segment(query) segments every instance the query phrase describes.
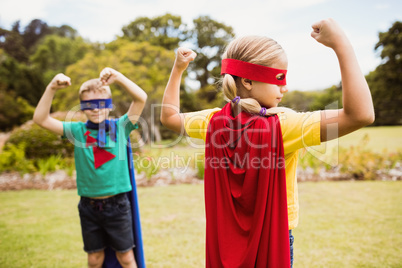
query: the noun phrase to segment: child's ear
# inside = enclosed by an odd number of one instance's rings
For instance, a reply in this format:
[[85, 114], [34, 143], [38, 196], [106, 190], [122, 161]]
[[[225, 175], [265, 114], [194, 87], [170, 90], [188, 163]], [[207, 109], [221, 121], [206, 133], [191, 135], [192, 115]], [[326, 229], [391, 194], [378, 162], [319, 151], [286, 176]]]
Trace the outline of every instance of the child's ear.
[[244, 88], [248, 90], [251, 90], [252, 88], [252, 81], [250, 79], [242, 78], [241, 79], [241, 83]]

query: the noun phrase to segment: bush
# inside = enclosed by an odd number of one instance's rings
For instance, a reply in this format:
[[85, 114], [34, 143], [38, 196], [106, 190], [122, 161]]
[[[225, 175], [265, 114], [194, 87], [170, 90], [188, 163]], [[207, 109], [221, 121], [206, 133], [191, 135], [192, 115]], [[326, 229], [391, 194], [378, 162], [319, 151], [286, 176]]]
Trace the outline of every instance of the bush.
[[151, 177], [159, 172], [160, 168], [157, 164], [156, 158], [151, 157], [147, 156], [144, 157], [139, 155], [138, 153], [134, 153], [133, 156], [134, 166], [138, 174], [143, 173], [144, 173], [147, 179], [150, 179]]
[[31, 119], [34, 113], [34, 109], [26, 100], [22, 98], [17, 96], [15, 92], [7, 92], [0, 90], [0, 131], [7, 131], [11, 129], [15, 126], [23, 123]]
[[0, 155], [0, 172], [13, 171], [17, 171], [23, 174], [32, 172], [36, 171], [34, 164], [32, 160], [26, 159], [25, 152], [26, 143], [20, 143], [19, 145], [15, 145], [11, 144], [4, 149]]
[[399, 160], [401, 162], [402, 151], [395, 153], [388, 153], [386, 150], [381, 153], [377, 153], [369, 150], [365, 147], [369, 139], [367, 135], [365, 135], [360, 143], [356, 146], [352, 146], [348, 149], [340, 148], [339, 157], [339, 162], [343, 164], [340, 165], [340, 172], [351, 175], [354, 178], [360, 180], [375, 180], [379, 172], [383, 171], [387, 171], [395, 167]]
[[20, 128], [14, 131], [10, 136], [5, 145], [4, 150], [7, 150], [11, 144], [18, 147], [21, 144], [25, 144], [24, 148], [25, 152], [25, 156], [30, 159], [47, 158], [51, 156], [61, 155], [63, 157], [73, 157], [74, 147], [68, 140], [64, 140], [47, 130], [43, 129], [33, 123], [31, 126], [27, 126], [24, 128]]
[[304, 170], [310, 168], [313, 170], [314, 174], [318, 174], [322, 170], [328, 171], [333, 170], [337, 170], [348, 177], [358, 180], [374, 180], [378, 179], [378, 174], [382, 173], [386, 173], [397, 165], [397, 163], [401, 162], [402, 156], [402, 151], [400, 150], [396, 152], [388, 152], [385, 150], [380, 153], [369, 150], [366, 146], [369, 140], [368, 135], [365, 135], [360, 142], [353, 146], [347, 148], [341, 147], [339, 148], [339, 152], [333, 151], [338, 154], [338, 165], [332, 166], [327, 163], [322, 161], [309, 153], [302, 155], [299, 159], [298, 167]]

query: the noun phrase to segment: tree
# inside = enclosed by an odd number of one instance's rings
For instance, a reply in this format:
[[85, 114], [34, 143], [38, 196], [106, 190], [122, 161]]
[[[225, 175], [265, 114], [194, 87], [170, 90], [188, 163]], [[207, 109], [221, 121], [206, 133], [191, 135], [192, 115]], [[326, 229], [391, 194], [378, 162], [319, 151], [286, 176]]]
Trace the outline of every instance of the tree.
[[0, 131], [6, 131], [11, 130], [14, 126], [19, 125], [31, 119], [33, 115], [34, 109], [25, 99], [16, 96], [15, 92], [5, 92], [5, 90], [0, 89]]
[[200, 82], [200, 87], [198, 95], [204, 102], [205, 105], [210, 106], [216, 105], [215, 99], [220, 103], [222, 99], [217, 99], [218, 93], [215, 85], [220, 76], [221, 62], [221, 57], [227, 44], [234, 38], [233, 28], [222, 23], [216, 21], [207, 16], [201, 16], [193, 20], [194, 28], [191, 32], [192, 40], [194, 44], [194, 49], [197, 54], [194, 64], [191, 65], [190, 70], [195, 73], [195, 79]]
[[7, 54], [11, 56], [15, 59], [20, 62], [28, 63], [29, 57], [36, 52], [36, 47], [45, 36], [53, 34], [62, 37], [71, 38], [69, 39], [73, 40], [78, 37], [77, 31], [73, 28], [67, 25], [63, 25], [59, 27], [52, 26], [48, 26], [47, 23], [38, 19], [33, 19], [24, 29], [24, 31], [21, 31], [20, 21], [16, 21], [12, 26], [12, 28], [10, 31], [5, 29], [0, 28], [0, 48], [4, 50]]
[[304, 112], [309, 111], [312, 103], [313, 103], [316, 93], [311, 92], [294, 90], [289, 92], [285, 94], [285, 96], [279, 106], [283, 106], [294, 110], [300, 112]]
[[380, 56], [384, 62], [368, 75], [366, 77], [372, 93], [376, 116], [375, 125], [397, 125], [402, 124], [401, 110], [402, 104], [402, 50], [402, 22], [396, 21], [387, 32], [383, 32], [379, 33], [379, 41], [375, 46], [375, 50], [381, 49]]
[[156, 46], [160, 46], [170, 50], [174, 49], [178, 47], [179, 43], [187, 38], [187, 34], [186, 25], [182, 23], [181, 17], [172, 15], [168, 13], [162, 16], [152, 18], [144, 17], [140, 17], [135, 20], [128, 25], [123, 27], [123, 39], [125, 39], [136, 42], [148, 42], [152, 45]]
[[50, 27], [51, 31], [51, 35], [52, 34], [62, 37], [66, 37], [72, 39], [79, 37], [77, 30], [76, 30], [70, 26], [66, 25], [63, 25], [59, 27], [53, 27], [55, 26]]
[[62, 33], [68, 35], [72, 34], [72, 37], [63, 37], [56, 35], [48, 35], [39, 43], [35, 52], [30, 58], [30, 62], [43, 74], [44, 83], [48, 83], [57, 73], [65, 72], [67, 66], [76, 62], [82, 58], [91, 48], [90, 44], [86, 43], [81, 37], [75, 37], [73, 32], [68, 31]]
[[47, 23], [43, 21], [38, 19], [34, 19], [25, 27], [23, 35], [22, 34], [23, 40], [23, 44], [26, 50], [29, 52], [33, 51], [33, 49], [40, 39], [49, 34], [51, 34], [51, 30], [47, 24]]
[[324, 110], [330, 107], [330, 109], [335, 108], [333, 105], [335, 104], [338, 109], [342, 106], [342, 88], [340, 83], [338, 86], [333, 86], [329, 88], [323, 90], [313, 91], [291, 91], [286, 94], [283, 100], [279, 105], [290, 108], [298, 112], [303, 112], [320, 110]]
[[5, 92], [11, 94], [12, 91], [16, 98], [21, 97], [28, 101], [30, 105], [36, 105], [41, 96], [44, 85], [42, 81], [42, 74], [40, 73], [34, 68], [23, 63], [19, 63], [15, 58], [11, 57], [5, 53], [0, 53], [0, 86]]
[[22, 36], [20, 32], [20, 22], [18, 21], [12, 25], [12, 30], [10, 31], [0, 28], [0, 49], [3, 49], [6, 53], [14, 58], [19, 62], [23, 62], [27, 61], [28, 57], [28, 54], [26, 49], [24, 46], [24, 41]]

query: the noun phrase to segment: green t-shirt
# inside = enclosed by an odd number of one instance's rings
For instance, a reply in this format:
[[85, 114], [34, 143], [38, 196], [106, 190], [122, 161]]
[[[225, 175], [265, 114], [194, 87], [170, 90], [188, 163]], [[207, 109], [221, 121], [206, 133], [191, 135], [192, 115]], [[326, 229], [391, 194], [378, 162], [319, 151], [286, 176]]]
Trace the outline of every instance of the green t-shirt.
[[89, 130], [90, 136], [96, 139], [99, 130], [88, 129], [84, 122], [63, 122], [63, 127], [64, 137], [69, 139], [75, 146], [74, 152], [76, 172], [76, 179], [78, 194], [80, 196], [91, 197], [108, 196], [130, 191], [132, 188], [130, 181], [127, 156], [127, 141], [131, 131], [138, 128], [138, 124], [132, 124], [126, 113], [125, 115], [119, 118], [116, 125], [116, 142], [109, 137], [109, 133], [106, 134], [107, 141], [105, 147], [101, 148], [117, 156], [95, 169], [94, 162], [93, 147], [97, 144], [86, 146], [86, 136], [83, 135]]

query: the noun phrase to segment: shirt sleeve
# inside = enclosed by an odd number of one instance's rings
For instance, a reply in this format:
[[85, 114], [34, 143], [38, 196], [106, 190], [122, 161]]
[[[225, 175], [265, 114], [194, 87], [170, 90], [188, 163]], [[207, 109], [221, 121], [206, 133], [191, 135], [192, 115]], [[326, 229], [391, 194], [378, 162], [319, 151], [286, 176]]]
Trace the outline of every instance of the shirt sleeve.
[[125, 130], [121, 132], [124, 133], [126, 139], [127, 138], [128, 138], [130, 134], [133, 130], [138, 129], [138, 125], [137, 123], [133, 124], [129, 119], [127, 114], [124, 114], [123, 116], [118, 119], [118, 125], [121, 130]]
[[206, 136], [209, 122], [214, 114], [222, 109], [218, 108], [213, 108], [195, 112], [187, 113], [185, 115], [184, 125], [186, 132], [190, 137], [195, 138], [206, 140]]
[[79, 124], [79, 122], [70, 122], [62, 121], [63, 127], [63, 134], [62, 138], [72, 140], [77, 135], [76, 132], [77, 127]]
[[302, 148], [303, 148], [321, 144], [320, 137], [320, 131], [321, 111], [314, 111], [316, 112], [296, 113], [281, 113], [279, 116], [281, 127], [285, 154], [290, 153]]

